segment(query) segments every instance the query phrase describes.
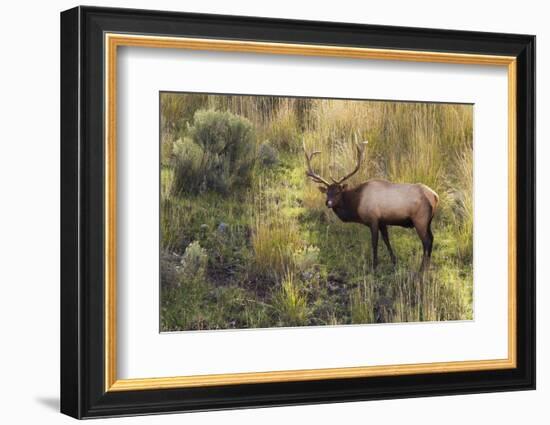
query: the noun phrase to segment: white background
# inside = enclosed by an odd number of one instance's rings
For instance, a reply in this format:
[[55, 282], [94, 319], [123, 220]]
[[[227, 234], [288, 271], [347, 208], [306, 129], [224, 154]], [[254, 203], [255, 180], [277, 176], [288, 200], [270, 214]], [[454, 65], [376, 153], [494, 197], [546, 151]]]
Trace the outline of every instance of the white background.
[[[13, 2], [3, 5], [0, 29], [2, 37], [2, 65], [0, 69], [0, 117], [0, 191], [2, 202], [0, 226], [0, 328], [2, 335], [0, 356], [1, 400], [0, 420], [4, 423], [70, 423], [71, 419], [58, 415], [59, 367], [59, 17], [59, 11], [76, 5], [68, 1]], [[550, 222], [543, 219], [550, 214], [550, 202], [545, 194], [545, 185], [550, 178], [550, 167], [545, 165], [550, 153], [546, 141], [550, 136], [548, 95], [550, 68], [550, 29], [547, 22], [548, 12], [541, 1], [483, 2], [466, 0], [459, 2], [422, 1], [362, 2], [341, 0], [336, 2], [281, 0], [276, 2], [207, 0], [171, 1], [98, 1], [96, 5], [166, 9], [216, 13], [237, 14], [456, 29], [527, 33], [537, 34], [538, 114], [538, 217], [544, 218], [538, 222], [538, 390], [534, 392], [492, 394], [295, 407], [115, 419], [108, 423], [142, 423], [237, 424], [314, 422], [330, 424], [344, 422], [444, 424], [487, 423], [512, 424], [523, 422], [535, 424], [548, 423], [550, 391], [550, 316], [548, 311], [550, 267], [548, 260], [550, 253], [544, 239], [550, 236]]]
[[[508, 164], [507, 111], [507, 67], [412, 63], [331, 58], [284, 56], [135, 48], [123, 48], [119, 54], [118, 125], [117, 151], [118, 161], [118, 317], [118, 378], [136, 378], [228, 373], [421, 363], [468, 360], [507, 359], [507, 287], [507, 268], [501, 266], [507, 257]], [[159, 208], [158, 90], [313, 96], [474, 103], [474, 279], [475, 321], [350, 326], [334, 326], [193, 332], [158, 333], [159, 303]], [[232, 78], [215, 78], [219, 69]], [[487, 161], [491, 162], [491, 172], [487, 173]]]

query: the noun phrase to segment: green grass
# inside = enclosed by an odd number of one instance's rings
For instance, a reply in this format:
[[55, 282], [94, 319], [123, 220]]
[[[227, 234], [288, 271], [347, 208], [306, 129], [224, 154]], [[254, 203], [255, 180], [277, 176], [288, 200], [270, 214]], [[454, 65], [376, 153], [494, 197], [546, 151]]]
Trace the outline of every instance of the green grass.
[[[255, 127], [257, 147], [269, 137], [278, 150], [278, 162], [269, 168], [256, 163], [249, 184], [224, 193], [209, 190], [199, 194], [178, 194], [173, 190], [174, 168], [168, 159], [163, 162], [161, 172], [161, 249], [170, 260], [161, 262], [161, 327], [163, 331], [404, 322], [472, 319], [473, 276], [472, 261], [473, 210], [472, 199], [472, 110], [470, 106], [413, 104], [378, 102], [312, 101], [308, 104], [303, 100], [267, 101], [271, 98], [208, 96], [188, 103], [171, 100], [162, 111], [178, 106], [179, 110], [170, 112], [170, 131], [177, 128], [183, 138], [188, 123], [178, 121], [176, 112], [183, 109], [182, 120], [190, 120], [193, 115], [189, 105], [223, 108], [246, 117]], [[324, 151], [315, 160], [315, 168], [321, 175], [340, 174], [353, 167], [353, 139], [369, 140], [365, 165], [350, 183], [354, 184], [376, 177], [427, 184], [439, 193], [440, 205], [432, 226], [435, 237], [431, 269], [423, 277], [417, 273], [423, 252], [415, 229], [389, 228], [391, 242], [399, 263], [394, 269], [383, 243], [379, 242], [379, 269], [373, 272], [369, 229], [363, 225], [343, 223], [324, 204], [324, 197], [304, 175], [303, 155], [299, 146], [303, 137], [310, 148]], [[207, 258], [204, 272], [186, 275], [180, 262], [193, 242], [200, 245]], [[163, 144], [170, 147], [169, 137], [162, 137]]]

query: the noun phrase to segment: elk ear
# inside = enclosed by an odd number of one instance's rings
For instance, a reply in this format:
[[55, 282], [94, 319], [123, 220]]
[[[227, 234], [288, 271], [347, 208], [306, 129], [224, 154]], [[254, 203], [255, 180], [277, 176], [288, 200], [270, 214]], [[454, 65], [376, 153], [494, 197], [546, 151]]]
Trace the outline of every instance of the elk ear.
[[327, 192], [327, 188], [323, 186], [318, 186], [318, 188], [321, 193], [325, 193]]

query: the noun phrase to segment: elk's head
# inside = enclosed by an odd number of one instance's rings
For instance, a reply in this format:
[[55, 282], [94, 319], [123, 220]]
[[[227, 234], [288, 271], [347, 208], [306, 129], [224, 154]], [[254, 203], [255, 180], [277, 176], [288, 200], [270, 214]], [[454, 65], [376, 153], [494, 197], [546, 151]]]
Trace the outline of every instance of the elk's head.
[[336, 208], [342, 203], [342, 194], [346, 189], [348, 185], [344, 182], [355, 174], [360, 168], [363, 158], [365, 144], [369, 143], [366, 141], [360, 144], [356, 143], [357, 159], [356, 165], [353, 171], [352, 171], [340, 179], [335, 179], [330, 175], [331, 183], [313, 171], [311, 164], [311, 161], [314, 156], [321, 153], [320, 151], [315, 151], [308, 155], [305, 145], [303, 140], [303, 147], [307, 165], [306, 176], [310, 178], [313, 182], [320, 184], [318, 188], [321, 192], [326, 194], [327, 198], [325, 203], [328, 208]]
[[342, 192], [347, 188], [347, 184], [338, 184], [334, 183], [328, 186], [319, 186], [318, 188], [322, 193], [326, 194], [326, 199], [325, 203], [328, 208], [337, 208], [341, 204], [342, 196]]

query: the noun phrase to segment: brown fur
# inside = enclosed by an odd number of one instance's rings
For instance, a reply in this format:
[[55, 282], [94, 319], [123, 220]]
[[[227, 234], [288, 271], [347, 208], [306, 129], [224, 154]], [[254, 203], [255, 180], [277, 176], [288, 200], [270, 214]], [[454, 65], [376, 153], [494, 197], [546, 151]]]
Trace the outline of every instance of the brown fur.
[[334, 183], [327, 187], [321, 186], [320, 190], [327, 194], [327, 207], [331, 208], [342, 221], [363, 224], [370, 228], [373, 252], [373, 268], [377, 267], [378, 260], [377, 249], [379, 231], [395, 265], [397, 260], [390, 243], [388, 230], [388, 226], [399, 226], [409, 228], [415, 228], [423, 246], [423, 255], [421, 271], [429, 266], [433, 244], [433, 235], [431, 229], [431, 222], [435, 213], [439, 199], [435, 191], [422, 184], [414, 184], [394, 183], [379, 179], [373, 179], [348, 190], [347, 185]]

